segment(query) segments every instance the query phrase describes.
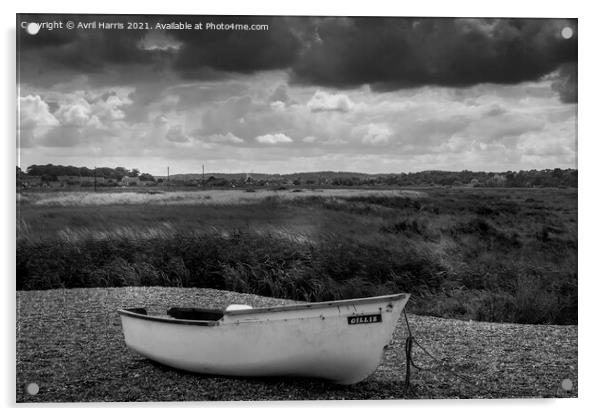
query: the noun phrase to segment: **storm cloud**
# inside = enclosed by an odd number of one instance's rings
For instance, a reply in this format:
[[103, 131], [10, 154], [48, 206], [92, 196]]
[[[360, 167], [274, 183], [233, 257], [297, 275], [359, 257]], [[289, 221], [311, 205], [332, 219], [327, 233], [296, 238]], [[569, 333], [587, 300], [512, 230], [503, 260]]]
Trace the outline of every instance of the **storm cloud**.
[[[44, 31], [33, 37], [20, 32], [20, 52], [28, 67], [61, 68], [94, 72], [115, 66], [152, 64], [157, 71], [173, 72], [184, 79], [220, 79], [235, 73], [247, 74], [267, 70], [287, 70], [291, 83], [338, 88], [354, 88], [366, 84], [378, 92], [432, 85], [462, 87], [485, 83], [510, 84], [536, 80], [556, 71], [559, 78], [556, 87], [563, 101], [572, 102], [576, 100], [575, 86], [577, 54], [577, 21], [569, 19], [463, 19], [441, 18], [318, 18], [255, 16], [161, 16], [157, 17], [89, 16], [69, 17], [77, 21], [115, 21], [137, 20], [155, 23], [185, 22], [198, 23], [216, 22], [270, 25], [267, 31], [171, 30], [163, 37], [161, 45], [152, 45], [152, 31], [140, 30], [112, 31], [60, 30]], [[561, 35], [564, 27], [571, 28], [572, 35], [568, 40]], [[33, 20], [34, 16], [20, 15], [20, 21]], [[47, 16], [47, 21], [61, 17]], [[171, 37], [174, 47], [169, 47]]]
[[566, 26], [576, 28], [576, 21], [532, 19], [390, 19], [356, 18], [327, 20], [317, 23], [318, 39], [302, 54], [294, 65], [294, 79], [300, 82], [343, 88], [369, 84], [378, 90], [391, 90], [428, 85], [449, 86], [467, 86], [483, 83], [513, 84], [537, 79], [556, 70], [562, 65], [577, 60], [577, 42], [576, 35], [567, 40], [562, 37], [561, 30]]

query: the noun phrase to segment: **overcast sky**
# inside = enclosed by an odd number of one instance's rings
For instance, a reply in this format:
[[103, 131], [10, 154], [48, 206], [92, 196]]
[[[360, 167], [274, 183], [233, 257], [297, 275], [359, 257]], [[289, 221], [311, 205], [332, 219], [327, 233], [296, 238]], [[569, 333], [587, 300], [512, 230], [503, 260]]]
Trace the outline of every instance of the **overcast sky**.
[[49, 163], [82, 166], [123, 166], [163, 176], [169, 164], [172, 173], [200, 172], [204, 162], [206, 172], [259, 172], [282, 173], [324, 170], [337, 170], [379, 173], [431, 170], [477, 170], [496, 171], [577, 167], [577, 20], [566, 19], [296, 18], [284, 17], [180, 16], [142, 17], [20, 15], [20, 22], [62, 21], [148, 22], [152, 28], [158, 22], [196, 22], [269, 24], [268, 31], [146, 30], [42, 30], [33, 36], [18, 28], [19, 126], [20, 166]]

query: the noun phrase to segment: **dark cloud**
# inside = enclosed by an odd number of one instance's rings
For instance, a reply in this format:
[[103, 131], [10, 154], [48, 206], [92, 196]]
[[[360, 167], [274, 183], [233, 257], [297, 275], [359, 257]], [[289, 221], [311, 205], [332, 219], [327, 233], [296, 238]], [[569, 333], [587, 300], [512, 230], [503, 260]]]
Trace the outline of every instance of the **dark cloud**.
[[[569, 19], [461, 19], [439, 18], [318, 18], [255, 16], [86, 16], [19, 15], [17, 21], [59, 20], [120, 22], [131, 21], [145, 21], [151, 24], [177, 22], [203, 23], [268, 24], [269, 31], [203, 30], [170, 30], [168, 34], [177, 47], [160, 49], [140, 47], [148, 31], [142, 30], [66, 30], [42, 31], [33, 37], [20, 30], [18, 38], [23, 72], [31, 78], [52, 69], [86, 72], [100, 72], [126, 66], [154, 66], [159, 71], [193, 79], [219, 79], [231, 73], [250, 73], [273, 69], [290, 70], [291, 82], [339, 88], [350, 88], [367, 84], [376, 90], [391, 90], [428, 85], [464, 87], [481, 83], [513, 84], [537, 79], [560, 69], [560, 80], [555, 87], [561, 99], [568, 102], [576, 100], [577, 21]], [[560, 33], [565, 26], [572, 28], [572, 36], [566, 40]]]
[[299, 57], [294, 66], [294, 79], [299, 82], [343, 88], [367, 84], [378, 90], [388, 90], [425, 85], [466, 86], [481, 83], [511, 84], [536, 79], [555, 70], [563, 63], [577, 61], [577, 36], [565, 40], [561, 35], [561, 29], [565, 26], [571, 26], [576, 34], [576, 21], [544, 19], [396, 19], [357, 18], [353, 19], [330, 19], [318, 24], [319, 38]]
[[[38, 34], [32, 36], [19, 29], [17, 38], [19, 47], [17, 52], [20, 56], [22, 62], [46, 70], [58, 69], [85, 72], [101, 72], [111, 65], [146, 64], [152, 63], [154, 56], [160, 55], [160, 51], [145, 51], [139, 47], [140, 42], [145, 35], [145, 31], [127, 30], [92, 30], [63, 28], [50, 30], [41, 29]], [[124, 22], [128, 18], [112, 15], [18, 15], [16, 26], [20, 27], [21, 22], [42, 22], [62, 21], [64, 26], [67, 21], [80, 22], [96, 22], [113, 23]], [[131, 16], [130, 20], [136, 20], [136, 16]], [[23, 66], [23, 70], [31, 69]]]
[[302, 46], [302, 38], [294, 29], [302, 20], [282, 17], [224, 16], [212, 16], [195, 19], [203, 23], [211, 22], [217, 24], [221, 23], [230, 24], [269, 25], [269, 30], [261, 31], [226, 31], [218, 30], [188, 31], [178, 31], [174, 33], [174, 37], [183, 44], [179, 51], [174, 63], [174, 68], [189, 78], [204, 78], [202, 70], [207, 67], [224, 71], [231, 71], [243, 73], [249, 73], [262, 70], [280, 69], [290, 67], [298, 57]]
[[563, 65], [559, 69], [557, 79], [553, 82], [552, 87], [553, 90], [559, 93], [560, 99], [564, 102], [571, 102], [573, 103], [578, 101], [577, 74], [577, 63], [568, 63]]

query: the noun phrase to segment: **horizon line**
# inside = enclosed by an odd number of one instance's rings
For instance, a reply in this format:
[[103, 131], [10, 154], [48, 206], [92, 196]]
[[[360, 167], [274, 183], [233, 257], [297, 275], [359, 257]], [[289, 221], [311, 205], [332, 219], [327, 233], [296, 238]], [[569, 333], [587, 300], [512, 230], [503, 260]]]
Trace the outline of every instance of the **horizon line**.
[[[371, 173], [359, 171], [345, 170], [322, 170], [306, 171], [284, 172], [275, 172], [271, 173], [265, 172], [241, 171], [229, 172], [221, 172], [217, 171], [209, 172], [198, 172], [170, 173], [169, 176], [179, 175], [271, 175], [292, 175], [324, 173], [353, 174], [368, 175], [372, 176], [387, 175], [415, 174], [429, 172], [437, 172], [456, 173], [469, 172], [476, 173], [480, 172], [501, 174], [510, 172], [533, 171], [546, 171], [559, 169], [564, 171], [567, 170], [574, 170], [578, 171], [578, 167], [563, 168], [557, 167], [552, 168], [544, 168], [538, 169], [534, 168], [528, 169], [491, 171], [485, 170], [474, 170], [468, 169], [456, 170], [434, 169], [428, 169], [416, 171], [381, 172], [375, 173]], [[90, 168], [86, 166], [62, 165], [56, 165], [49, 163], [44, 165], [38, 164], [33, 164], [24, 169], [17, 165], [25, 174], [28, 168], [35, 165], [40, 166], [50, 165], [67, 167], [71, 166], [80, 169], [84, 168], [91, 170], [107, 168], [111, 169], [115, 169], [122, 166], [111, 167], [107, 166], [97, 166]], [[140, 171], [140, 174], [147, 173], [155, 177], [166, 177], [169, 175], [163, 174], [155, 174]], [[130, 170], [139, 168], [127, 168], [123, 168]]]

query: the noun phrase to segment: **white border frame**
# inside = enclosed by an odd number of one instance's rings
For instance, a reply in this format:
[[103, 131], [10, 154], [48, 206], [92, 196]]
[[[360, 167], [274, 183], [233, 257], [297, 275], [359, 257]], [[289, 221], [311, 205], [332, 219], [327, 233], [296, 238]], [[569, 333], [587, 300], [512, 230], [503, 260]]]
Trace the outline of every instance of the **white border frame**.
[[599, 54], [600, 24], [595, 2], [549, 0], [545, 2], [528, 2], [524, 0], [509, 0], [493, 2], [457, 0], [423, 0], [419, 2], [396, 2], [377, 0], [359, 3], [306, 0], [297, 3], [269, 0], [239, 1], [221, 0], [213, 3], [172, 0], [161, 4], [137, 2], [127, 3], [122, 0], [105, 0], [93, 3], [71, 0], [42, 1], [30, 0], [15, 4], [2, 3], [3, 56], [1, 68], [5, 94], [0, 112], [5, 133], [2, 170], [4, 201], [2, 205], [3, 234], [1, 252], [3, 267], [4, 299], [2, 355], [5, 361], [1, 390], [3, 406], [14, 407], [15, 395], [15, 192], [16, 138], [15, 13], [133, 13], [156, 14], [220, 14], [373, 16], [452, 16], [475, 17], [491, 16], [508, 17], [570, 17], [579, 19], [579, 177], [579, 354], [579, 399], [469, 400], [372, 401], [356, 402], [251, 402], [211, 403], [203, 402], [181, 403], [115, 404], [73, 404], [36, 406], [18, 405], [27, 412], [39, 410], [53, 414], [80, 414], [74, 407], [86, 407], [86, 412], [103, 415], [107, 409], [92, 409], [98, 407], [140, 408], [144, 413], [161, 414], [159, 407], [168, 407], [199, 415], [199, 406], [213, 413], [219, 411], [241, 411], [264, 415], [286, 412], [296, 414], [319, 411], [330, 412], [343, 407], [346, 413], [361, 414], [372, 408], [395, 412], [444, 413], [448, 415], [490, 414], [499, 415], [517, 411], [544, 411], [550, 415], [592, 410], [598, 393], [600, 366], [599, 352], [600, 340], [597, 307], [601, 277], [595, 261], [601, 235], [599, 193], [601, 138], [599, 122], [600, 77], [602, 73]]

